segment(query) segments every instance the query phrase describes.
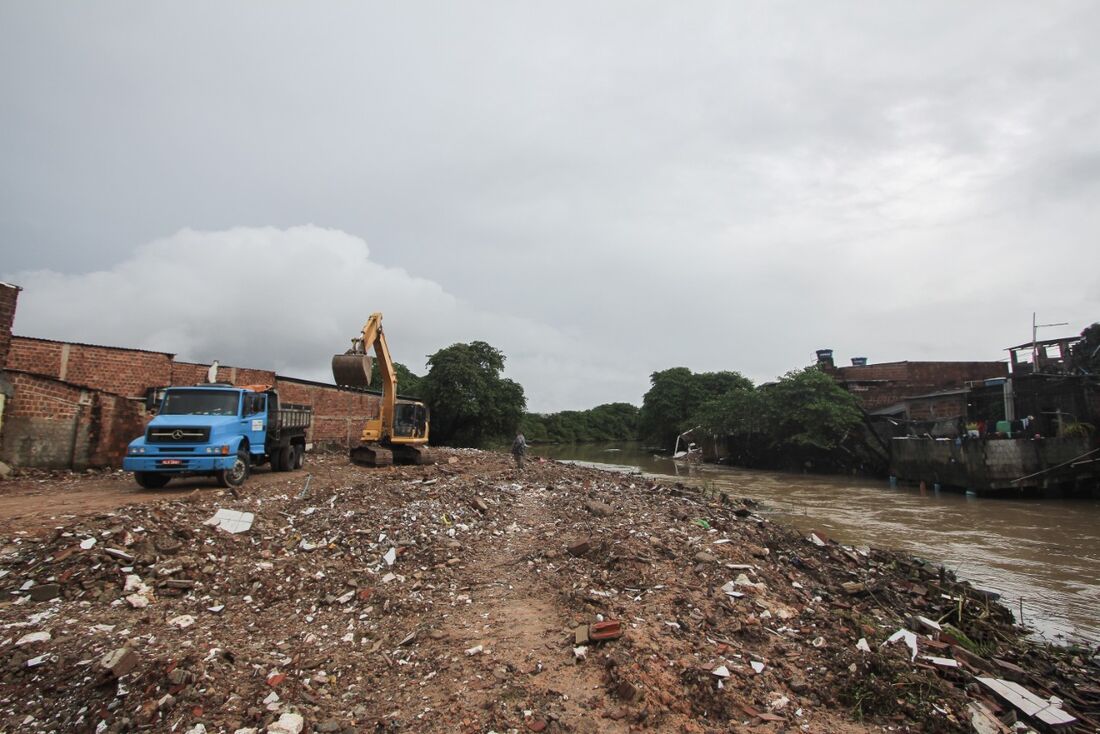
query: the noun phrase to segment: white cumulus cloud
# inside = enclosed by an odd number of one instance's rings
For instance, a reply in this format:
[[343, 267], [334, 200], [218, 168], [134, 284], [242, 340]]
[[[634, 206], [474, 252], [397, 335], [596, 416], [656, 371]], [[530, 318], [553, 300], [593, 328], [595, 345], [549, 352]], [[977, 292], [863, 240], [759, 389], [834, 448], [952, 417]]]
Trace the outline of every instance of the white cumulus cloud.
[[575, 359], [585, 351], [569, 336], [550, 325], [474, 307], [446, 291], [439, 283], [372, 261], [367, 243], [345, 232], [310, 225], [287, 228], [239, 228], [210, 232], [187, 229], [139, 247], [131, 256], [105, 270], [70, 275], [44, 270], [6, 274], [5, 279], [23, 286], [14, 329], [19, 335], [173, 352], [181, 359], [273, 369], [287, 375], [330, 382], [330, 355], [344, 351], [372, 311], [382, 311], [393, 358], [424, 375], [426, 356], [453, 343], [484, 340], [507, 354], [506, 374], [524, 385], [531, 410], [545, 410], [599, 403], [609, 394], [636, 394], [643, 375], [624, 374], [611, 363]]

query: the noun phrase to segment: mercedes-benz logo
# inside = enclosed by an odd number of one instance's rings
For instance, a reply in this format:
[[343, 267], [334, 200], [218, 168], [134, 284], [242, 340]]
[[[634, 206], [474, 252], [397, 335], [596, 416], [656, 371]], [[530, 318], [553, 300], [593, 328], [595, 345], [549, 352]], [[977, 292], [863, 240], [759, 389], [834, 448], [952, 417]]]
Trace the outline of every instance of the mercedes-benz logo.
[[183, 431], [179, 429], [175, 429], [171, 434], [172, 438], [176, 440], [180, 440], [183, 436]]

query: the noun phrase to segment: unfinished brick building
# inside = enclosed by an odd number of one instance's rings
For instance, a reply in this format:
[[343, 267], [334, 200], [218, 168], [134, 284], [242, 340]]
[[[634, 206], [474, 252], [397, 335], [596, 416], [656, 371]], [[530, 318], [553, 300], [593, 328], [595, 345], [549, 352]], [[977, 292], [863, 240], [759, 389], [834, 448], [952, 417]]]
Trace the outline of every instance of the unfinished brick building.
[[817, 354], [819, 366], [834, 377], [840, 385], [853, 394], [865, 410], [871, 413], [897, 406], [906, 413], [911, 408], [914, 414], [905, 416], [917, 420], [921, 420], [966, 415], [966, 389], [970, 383], [981, 383], [987, 380], [1002, 379], [1008, 376], [1007, 363], [1000, 361], [905, 361], [874, 364], [867, 364], [864, 358], [853, 358], [853, 366], [835, 367], [831, 350], [819, 350]]
[[[179, 361], [170, 353], [51, 340], [11, 335], [19, 288], [0, 282], [0, 397], [0, 461], [19, 467], [84, 469], [88, 467], [120, 466], [128, 442], [142, 433], [151, 415], [146, 409], [147, 399], [160, 388], [173, 385], [192, 385], [205, 381], [210, 365]], [[273, 384], [287, 402], [312, 405], [315, 419], [306, 440], [315, 444], [346, 446], [356, 439], [365, 420], [378, 415], [379, 395], [278, 375], [270, 370], [220, 365], [217, 379], [239, 385]]]

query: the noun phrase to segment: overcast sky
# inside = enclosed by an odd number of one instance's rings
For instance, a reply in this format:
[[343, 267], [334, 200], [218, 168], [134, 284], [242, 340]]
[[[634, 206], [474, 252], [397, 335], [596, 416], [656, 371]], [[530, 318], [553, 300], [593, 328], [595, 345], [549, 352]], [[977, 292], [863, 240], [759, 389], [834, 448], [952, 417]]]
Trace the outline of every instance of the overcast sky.
[[643, 3], [639, 2], [288, 3], [0, 2], [0, 279], [24, 286], [14, 331], [22, 335], [150, 348], [319, 379], [371, 311], [383, 310], [394, 357], [422, 374], [426, 355], [454, 342], [482, 339], [506, 352], [507, 374], [523, 384], [533, 411], [576, 409], [621, 400], [639, 404], [653, 370], [682, 365], [698, 370], [736, 369], [758, 382], [809, 363], [816, 348], [833, 347], [839, 360], [1001, 359], [1004, 347], [1031, 339], [1031, 318], [1070, 325], [1040, 331], [1041, 338], [1078, 333], [1100, 313], [1100, 2]]

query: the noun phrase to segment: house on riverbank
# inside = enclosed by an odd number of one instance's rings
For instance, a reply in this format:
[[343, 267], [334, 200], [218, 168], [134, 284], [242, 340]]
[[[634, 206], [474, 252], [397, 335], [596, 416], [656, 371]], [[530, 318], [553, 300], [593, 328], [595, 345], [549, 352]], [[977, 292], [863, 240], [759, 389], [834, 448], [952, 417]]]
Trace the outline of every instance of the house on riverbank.
[[890, 445], [890, 471], [897, 479], [971, 491], [978, 494], [1011, 494], [1029, 496], [1057, 493], [1095, 494], [1100, 476], [1100, 451], [1094, 430], [1100, 417], [1100, 377], [1090, 365], [1091, 355], [1082, 355], [1083, 337], [1069, 337], [1022, 344], [1009, 348], [1008, 373], [1004, 378], [969, 382], [964, 388], [923, 396], [914, 396], [876, 413], [906, 430], [905, 435], [893, 436]]

